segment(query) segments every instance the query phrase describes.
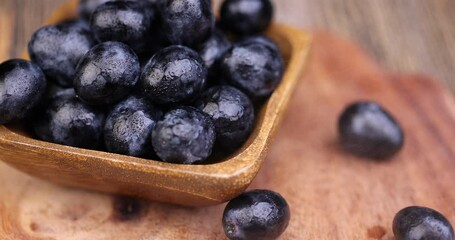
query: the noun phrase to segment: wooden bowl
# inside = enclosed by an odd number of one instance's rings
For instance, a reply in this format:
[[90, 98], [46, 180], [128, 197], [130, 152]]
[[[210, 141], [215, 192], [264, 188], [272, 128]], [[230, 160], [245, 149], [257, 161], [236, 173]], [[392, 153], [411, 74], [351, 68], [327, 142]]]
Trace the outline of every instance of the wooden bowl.
[[[299, 30], [275, 23], [266, 34], [279, 45], [286, 64], [286, 70], [282, 81], [276, 91], [264, 105], [257, 116], [257, 121], [253, 132], [242, 148], [221, 162], [207, 165], [180, 165], [91, 150], [77, 148], [50, 143], [30, 138], [17, 128], [9, 126], [0, 126], [0, 140], [1, 160], [22, 171], [34, 176], [60, 184], [111, 193], [131, 195], [153, 200], [189, 206], [203, 206], [219, 204], [229, 200], [243, 192], [256, 176], [264, 160], [268, 147], [288, 103], [297, 82], [304, 67], [310, 44], [310, 39], [309, 35]], [[76, 16], [77, 1], [70, 1], [57, 10], [47, 23], [55, 23]]]

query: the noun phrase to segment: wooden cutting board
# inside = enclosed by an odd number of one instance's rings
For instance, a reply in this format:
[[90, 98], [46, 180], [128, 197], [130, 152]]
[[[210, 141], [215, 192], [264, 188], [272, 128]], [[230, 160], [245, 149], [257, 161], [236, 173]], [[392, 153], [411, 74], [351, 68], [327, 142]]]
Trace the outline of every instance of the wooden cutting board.
[[[281, 193], [289, 202], [292, 215], [290, 225], [281, 239], [393, 239], [391, 223], [395, 213], [403, 207], [416, 204], [434, 208], [443, 213], [455, 224], [455, 109], [455, 103], [450, 93], [436, 82], [421, 76], [399, 76], [386, 72], [352, 43], [325, 33], [315, 33], [309, 64], [296, 90], [283, 123], [271, 148], [269, 156], [251, 188], [270, 189]], [[132, 206], [137, 214], [123, 215], [117, 210], [129, 207], [113, 196], [58, 186], [28, 176], [0, 163], [0, 239], [201, 239], [225, 239], [220, 220], [225, 205], [205, 208], [187, 208], [152, 202], [136, 201]], [[406, 134], [405, 146], [401, 153], [395, 158], [385, 162], [374, 162], [352, 156], [344, 152], [339, 146], [337, 140], [336, 122], [339, 114], [348, 103], [358, 99], [379, 101], [401, 122]]]

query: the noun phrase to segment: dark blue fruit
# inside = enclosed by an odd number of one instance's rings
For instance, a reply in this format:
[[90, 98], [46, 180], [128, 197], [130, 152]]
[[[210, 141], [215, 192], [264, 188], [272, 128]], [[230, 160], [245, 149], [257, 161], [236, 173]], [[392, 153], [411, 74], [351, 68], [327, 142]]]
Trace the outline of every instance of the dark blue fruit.
[[134, 198], [126, 196], [118, 196], [114, 198], [113, 205], [113, 217], [115, 220], [124, 221], [129, 221], [137, 219], [144, 215], [147, 209], [147, 206], [144, 201]]
[[268, 37], [260, 35], [256, 35], [258, 36], [248, 36], [241, 39], [241, 42], [244, 43], [254, 43], [254, 42], [266, 45], [270, 48], [274, 49], [276, 52], [280, 52], [280, 50], [276, 43]]
[[47, 83], [44, 74], [38, 66], [30, 62], [19, 59], [11, 59], [0, 64], [0, 124], [4, 124], [23, 119], [25, 117], [31, 112], [33, 108], [39, 104], [43, 97], [46, 91], [46, 87]]
[[223, 55], [233, 46], [230, 42], [224, 34], [224, 33], [217, 29], [215, 29], [209, 39], [207, 39], [204, 43], [199, 46], [198, 51], [205, 64], [208, 69], [209, 75], [210, 77], [215, 78], [219, 71], [219, 62]]
[[159, 158], [166, 162], [185, 164], [201, 163], [210, 156], [215, 139], [215, 128], [213, 123], [209, 117], [195, 108], [189, 107], [181, 107], [170, 111], [165, 114], [163, 119], [156, 124], [152, 134], [152, 144], [155, 151]]
[[76, 67], [81, 58], [95, 45], [95, 41], [87, 25], [77, 21], [72, 21], [54, 25], [42, 27], [33, 34], [28, 46], [29, 55], [33, 62], [37, 64], [44, 72], [48, 80], [55, 82], [62, 86], [67, 87], [72, 86]]
[[224, 80], [242, 90], [248, 95], [254, 99], [259, 99], [267, 97], [273, 92], [281, 81], [284, 69], [283, 61], [279, 52], [269, 44], [264, 43], [260, 41], [244, 41], [246, 42], [241, 42], [229, 50], [224, 56], [221, 63], [221, 75]]
[[36, 121], [33, 122], [35, 132], [39, 138], [45, 141], [76, 147], [87, 148], [92, 149], [98, 147], [102, 131], [102, 127], [104, 118], [104, 114], [99, 110], [85, 104], [79, 100], [71, 90], [64, 90], [60, 93], [57, 93], [55, 97], [52, 98], [44, 113], [38, 114], [36, 116]]
[[179, 44], [194, 47], [201, 43], [209, 37], [214, 26], [214, 16], [211, 10], [211, 6], [208, 0], [168, 0], [159, 2], [159, 10], [161, 17], [163, 33], [172, 44]]
[[159, 104], [172, 105], [178, 103], [190, 101], [199, 95], [205, 86], [207, 74], [207, 70], [200, 56], [194, 51], [186, 47], [180, 46], [170, 46], [159, 51], [152, 57], [143, 69], [141, 77], [141, 87], [144, 95], [152, 101]]
[[97, 40], [101, 42], [112, 41], [122, 42], [126, 44], [138, 53], [144, 52], [151, 33], [155, 16], [155, 11], [151, 4], [147, 4], [146, 2], [121, 1], [116, 1], [112, 2], [108, 2], [101, 5], [96, 9], [91, 18], [91, 28]]
[[216, 140], [217, 145], [225, 149], [232, 150], [242, 145], [246, 141], [252, 130], [254, 122], [254, 106], [248, 97], [242, 91], [230, 86], [215, 86], [205, 92], [196, 103], [196, 107], [211, 117], [212, 121], [214, 122], [217, 135]]
[[220, 19], [220, 23], [223, 28], [236, 34], [241, 35], [250, 35], [259, 33], [265, 31], [272, 21], [273, 13], [273, 6], [270, 0], [225, 0], [221, 6]]
[[227, 205], [224, 211], [222, 220], [225, 233], [229, 239], [238, 240], [247, 240], [254, 239], [269, 240], [276, 239], [284, 232], [288, 225], [290, 218], [290, 212], [289, 207], [285, 199], [279, 194], [275, 192], [267, 190], [253, 190], [244, 193], [230, 201]]
[[386, 159], [391, 157], [395, 154], [402, 148], [404, 140], [404, 134], [398, 122], [385, 110], [381, 106], [374, 102], [357, 102], [349, 105], [344, 111], [339, 118], [338, 127], [341, 143], [346, 149], [354, 154], [364, 157], [376, 159]]
[[124, 44], [119, 42], [105, 42], [95, 46], [86, 54], [77, 67], [74, 83], [75, 90], [79, 98], [88, 104], [99, 105], [111, 104], [120, 101], [132, 91], [138, 81], [140, 72], [140, 66], [138, 57], [131, 48]]
[[79, 9], [78, 9], [80, 17], [87, 21], [90, 21], [91, 16], [98, 6], [110, 1], [116, 1], [114, 0], [80, 0], [79, 7]]
[[222, 31], [215, 29], [209, 39], [207, 39], [204, 43], [199, 46], [198, 51], [200, 55], [207, 67], [207, 68], [211, 68], [215, 62], [223, 56], [225, 52], [226, 52], [230, 49], [232, 45]]
[[132, 156], [146, 156], [152, 153], [151, 138], [151, 133], [157, 121], [161, 118], [162, 112], [143, 98], [136, 96], [130, 96], [130, 97], [116, 105], [107, 117], [104, 129], [104, 139], [107, 151]]
[[56, 98], [72, 98], [75, 96], [75, 92], [73, 88], [60, 88], [57, 86], [52, 86], [49, 88], [46, 96], [47, 100], [51, 101]]
[[99, 6], [107, 2], [114, 1], [139, 1], [137, 2], [145, 1], [154, 4], [161, 0], [147, 0], [149, 1], [143, 0], [80, 0], [79, 9], [79, 14], [82, 19], [86, 21], [90, 21], [91, 16], [98, 6]]
[[393, 223], [393, 230], [396, 240], [454, 240], [454, 232], [450, 223], [441, 213], [429, 208], [416, 206], [412, 206], [400, 210], [395, 216]]

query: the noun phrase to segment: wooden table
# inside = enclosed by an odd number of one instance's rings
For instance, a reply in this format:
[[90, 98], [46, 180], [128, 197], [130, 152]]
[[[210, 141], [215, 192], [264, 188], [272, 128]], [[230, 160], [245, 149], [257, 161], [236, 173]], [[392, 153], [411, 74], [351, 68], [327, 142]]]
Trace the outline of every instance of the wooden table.
[[[395, 213], [403, 207], [413, 204], [428, 206], [440, 210], [455, 225], [455, 211], [453, 205], [455, 168], [453, 143], [455, 139], [455, 102], [446, 89], [421, 76], [400, 76], [386, 72], [349, 42], [323, 33], [316, 33], [307, 71], [298, 86], [284, 121], [263, 167], [251, 187], [277, 190], [284, 194], [292, 207], [292, 220], [282, 239], [392, 239], [391, 222]], [[206, 208], [185, 208], [152, 202], [139, 202], [132, 206], [139, 209], [137, 215], [127, 216], [118, 215], [125, 203], [108, 195], [62, 187], [32, 178], [0, 163], [0, 239], [224, 239], [220, 222], [223, 205]], [[388, 68], [406, 72], [424, 72], [441, 79], [455, 87], [455, 81], [451, 79], [453, 52], [450, 45], [453, 41], [455, 30], [451, 30], [450, 10], [454, 4], [447, 0], [427, 1], [367, 1], [312, 0], [277, 0], [279, 21], [301, 26], [329, 30], [356, 40]], [[342, 152], [336, 142], [335, 120], [338, 114], [347, 103], [359, 99], [376, 99], [393, 113], [402, 124], [406, 134], [406, 143], [402, 152], [393, 160], [386, 162], [367, 162]], [[0, 62], [10, 56], [20, 56], [32, 31], [37, 28], [59, 0], [0, 0], [0, 34], [14, 37], [0, 39]]]
[[[313, 28], [331, 31], [356, 41], [389, 69], [407, 73], [412, 72], [425, 73], [443, 81], [450, 86], [451, 90], [455, 92], [455, 73], [453, 66], [455, 58], [455, 14], [455, 0], [405, 0], [401, 1], [391, 0], [372, 1], [358, 0], [274, 0], [277, 8], [277, 21], [292, 24], [304, 28]], [[5, 31], [13, 32], [12, 39], [0, 38], [0, 61], [13, 57], [20, 56], [33, 31], [37, 29], [53, 10], [57, 6], [66, 0], [0, 0], [0, 35], [6, 35]], [[221, 0], [213, 0], [217, 3]]]

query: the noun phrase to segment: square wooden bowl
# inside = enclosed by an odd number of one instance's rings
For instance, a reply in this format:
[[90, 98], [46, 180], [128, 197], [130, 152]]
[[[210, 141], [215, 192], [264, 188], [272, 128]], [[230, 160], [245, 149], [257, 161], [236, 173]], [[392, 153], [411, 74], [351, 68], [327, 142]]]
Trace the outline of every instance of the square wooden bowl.
[[[304, 67], [310, 44], [310, 38], [308, 34], [294, 28], [279, 24], [274, 24], [267, 33], [279, 46], [286, 64], [286, 70], [282, 81], [277, 89], [264, 105], [257, 116], [257, 121], [253, 132], [242, 148], [222, 162], [208, 165], [180, 165], [91, 150], [77, 148], [55, 144], [33, 139], [15, 128], [10, 126], [0, 126], [0, 159], [14, 167], [31, 175], [60, 184], [87, 189], [118, 194], [132, 195], [152, 200], [190, 206], [203, 206], [219, 204], [229, 200], [243, 192], [256, 176], [263, 162], [275, 131], [278, 126], [296, 84], [299, 79]], [[56, 23], [76, 16], [77, 10], [77, 1], [73, 0], [59, 8], [46, 24]]]

